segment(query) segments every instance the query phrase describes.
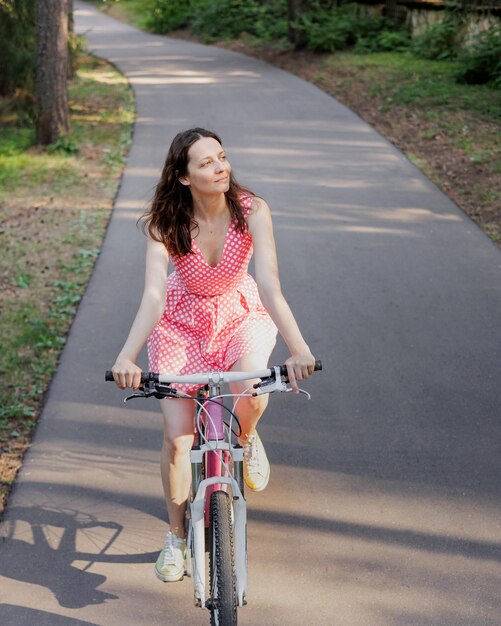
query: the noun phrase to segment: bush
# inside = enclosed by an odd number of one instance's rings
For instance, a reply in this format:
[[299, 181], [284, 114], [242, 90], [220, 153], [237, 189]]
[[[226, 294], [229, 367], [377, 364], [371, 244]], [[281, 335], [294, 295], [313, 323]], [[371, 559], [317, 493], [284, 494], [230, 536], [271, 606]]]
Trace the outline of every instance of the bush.
[[263, 10], [258, 13], [254, 24], [254, 28], [251, 34], [255, 35], [259, 39], [276, 42], [284, 41], [288, 38], [287, 0], [267, 0], [265, 4], [260, 4]]
[[191, 11], [190, 2], [181, 0], [154, 0], [148, 14], [145, 19], [145, 27], [155, 33], [165, 33], [185, 27], [189, 22]]
[[434, 24], [421, 34], [413, 38], [412, 45], [412, 53], [419, 58], [431, 60], [446, 60], [456, 58], [458, 51], [458, 38], [459, 24], [456, 18], [451, 14], [446, 14], [445, 18], [441, 22]]
[[266, 8], [255, 0], [220, 0], [216, 2], [212, 0], [192, 0], [192, 7], [191, 30], [193, 34], [201, 36], [207, 42], [219, 39], [235, 39], [242, 33], [256, 34], [255, 24], [266, 13]]
[[314, 52], [331, 52], [352, 47], [360, 51], [374, 50], [378, 36], [385, 29], [386, 21], [383, 17], [370, 14], [359, 5], [355, 3], [347, 3], [335, 8], [322, 6], [317, 0], [312, 6], [310, 10], [301, 15], [296, 26], [300, 30], [304, 31], [306, 35], [307, 47]]
[[496, 87], [501, 87], [501, 27], [494, 27], [483, 33], [478, 37], [476, 43], [459, 55], [458, 60], [459, 67], [456, 76], [456, 80], [461, 83], [476, 84], [490, 83]]
[[165, 33], [186, 27], [190, 28], [193, 34], [201, 37], [208, 42], [220, 39], [232, 39], [237, 38], [244, 33], [266, 40], [280, 40], [287, 36], [287, 0], [269, 0], [265, 3], [255, 0], [192, 0], [154, 0], [145, 21], [145, 27], [154, 32]]
[[36, 58], [35, 23], [35, 3], [31, 0], [4, 0], [0, 5], [0, 95], [10, 96], [19, 90], [33, 93]]
[[408, 30], [398, 30], [394, 31], [384, 30], [378, 35], [376, 43], [378, 51], [405, 51], [411, 46], [411, 37]]
[[390, 31], [384, 30], [381, 32], [367, 37], [359, 36], [353, 49], [355, 53], [367, 53], [393, 51], [403, 51], [408, 50], [410, 43], [410, 33], [406, 30]]

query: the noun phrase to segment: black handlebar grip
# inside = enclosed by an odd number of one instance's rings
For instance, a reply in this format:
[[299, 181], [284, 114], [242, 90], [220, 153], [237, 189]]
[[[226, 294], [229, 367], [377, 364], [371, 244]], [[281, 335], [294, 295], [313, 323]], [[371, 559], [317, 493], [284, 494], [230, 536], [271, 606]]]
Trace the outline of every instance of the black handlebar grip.
[[141, 383], [145, 383], [150, 382], [158, 383], [159, 381], [159, 375], [158, 373], [148, 372], [143, 372], [141, 375]]
[[[143, 384], [149, 382], [153, 382], [158, 383], [159, 374], [150, 372], [142, 372], [141, 377], [141, 383]], [[114, 380], [113, 373], [108, 370], [105, 374], [105, 382], [113, 382]]]
[[[322, 369], [322, 363], [319, 359], [315, 361], [314, 371], [321, 371]], [[280, 372], [281, 376], [283, 376], [287, 375], [287, 368], [285, 365], [281, 365], [283, 366], [280, 366]]]

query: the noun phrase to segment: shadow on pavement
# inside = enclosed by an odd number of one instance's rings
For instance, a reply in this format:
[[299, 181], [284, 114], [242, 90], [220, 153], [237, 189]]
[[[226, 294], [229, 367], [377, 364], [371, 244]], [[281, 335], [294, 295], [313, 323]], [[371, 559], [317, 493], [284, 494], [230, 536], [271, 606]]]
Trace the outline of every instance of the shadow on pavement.
[[0, 623], [6, 626], [20, 626], [23, 624], [37, 624], [37, 626], [98, 626], [93, 623], [51, 613], [36, 609], [31, 609], [15, 605], [2, 603], [0, 606]]
[[263, 509], [249, 508], [249, 520], [286, 527], [291, 526], [338, 535], [351, 537], [381, 544], [401, 546], [434, 553], [460, 556], [470, 558], [501, 562], [501, 544], [499, 543], [462, 539], [449, 536], [403, 529], [325, 519], [306, 515], [286, 513]]
[[[90, 605], [101, 604], [109, 600], [117, 599], [117, 596], [96, 589], [106, 581], [105, 576], [87, 571], [94, 563], [106, 559], [106, 552], [113, 544], [122, 530], [122, 526], [114, 522], [104, 522], [79, 514], [47, 509], [40, 507], [14, 507], [9, 510], [8, 518], [2, 526], [3, 557], [0, 563], [0, 575], [5, 577], [46, 587], [51, 590], [60, 605], [69, 608], [80, 608]], [[76, 545], [77, 532], [91, 533], [98, 530], [107, 534], [103, 548], [95, 553], [78, 552]], [[83, 568], [78, 568], [71, 564], [75, 561], [89, 561]], [[55, 621], [41, 622], [55, 625], [60, 622]], [[0, 614], [0, 623], [19, 623], [3, 621]], [[88, 624], [75, 620], [75, 624]]]

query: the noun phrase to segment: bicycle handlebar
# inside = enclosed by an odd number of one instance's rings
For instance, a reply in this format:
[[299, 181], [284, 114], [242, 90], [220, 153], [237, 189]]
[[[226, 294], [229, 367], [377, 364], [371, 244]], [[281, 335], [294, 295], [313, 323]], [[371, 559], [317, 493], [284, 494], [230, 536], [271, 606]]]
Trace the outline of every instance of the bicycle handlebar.
[[[240, 381], [255, 378], [266, 378], [275, 377], [275, 368], [270, 368], [263, 370], [244, 372], [229, 371], [231, 372], [212, 371], [204, 374], [200, 373], [178, 376], [148, 372], [142, 372], [141, 379], [142, 384], [150, 382], [157, 383], [171, 383], [198, 384], [203, 385], [211, 383], [224, 383]], [[114, 382], [113, 373], [107, 370], [105, 376], [105, 381], [110, 382]], [[279, 366], [280, 376], [287, 376], [287, 367], [284, 365]], [[319, 359], [315, 363], [314, 371], [318, 371], [322, 370], [322, 364]]]

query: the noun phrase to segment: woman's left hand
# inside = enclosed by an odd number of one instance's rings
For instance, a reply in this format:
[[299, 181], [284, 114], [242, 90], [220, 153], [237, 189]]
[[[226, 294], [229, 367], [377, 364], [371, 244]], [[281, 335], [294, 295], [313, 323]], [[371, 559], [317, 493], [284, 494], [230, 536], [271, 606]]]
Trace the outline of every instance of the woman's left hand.
[[294, 392], [299, 393], [299, 388], [297, 382], [298, 381], [306, 379], [314, 372], [315, 362], [315, 358], [312, 354], [309, 349], [302, 350], [292, 353], [290, 358], [285, 361], [285, 365], [287, 366], [289, 380], [291, 387]]

